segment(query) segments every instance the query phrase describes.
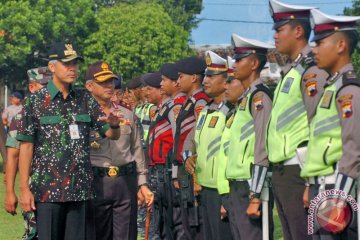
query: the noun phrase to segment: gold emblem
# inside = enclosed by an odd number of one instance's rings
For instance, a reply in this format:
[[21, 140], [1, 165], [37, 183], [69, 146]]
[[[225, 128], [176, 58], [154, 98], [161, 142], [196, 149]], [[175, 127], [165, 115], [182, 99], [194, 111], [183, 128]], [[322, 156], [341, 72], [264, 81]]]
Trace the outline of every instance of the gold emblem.
[[331, 102], [334, 92], [329, 90], [324, 93], [322, 101], [320, 105], [320, 108], [325, 108], [329, 109]]
[[104, 71], [109, 71], [109, 65], [107, 63], [103, 63], [102, 62], [101, 67], [103, 70]]
[[77, 54], [76, 51], [73, 50], [73, 48], [72, 44], [65, 44], [66, 51], [65, 49], [64, 54], [66, 56], [71, 55], [75, 55]]
[[99, 149], [101, 146], [98, 142], [94, 141], [90, 144], [90, 145], [92, 149]]
[[211, 54], [207, 54], [205, 58], [206, 63], [208, 66], [211, 65], [212, 61], [210, 55]]
[[118, 167], [111, 166], [110, 168], [109, 166], [108, 176], [112, 177], [117, 176], [119, 169]]
[[217, 116], [213, 116], [210, 121], [208, 127], [211, 128], [215, 128], [216, 125], [219, 117]]

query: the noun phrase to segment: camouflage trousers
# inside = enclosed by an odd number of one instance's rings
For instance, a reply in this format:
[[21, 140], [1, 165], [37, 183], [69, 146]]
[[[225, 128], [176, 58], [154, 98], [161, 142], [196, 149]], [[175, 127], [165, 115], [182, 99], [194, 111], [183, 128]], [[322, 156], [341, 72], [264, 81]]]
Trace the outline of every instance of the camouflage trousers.
[[32, 212], [22, 212], [22, 215], [24, 219], [24, 223], [25, 231], [24, 235], [22, 236], [22, 240], [36, 240], [38, 239], [36, 225], [36, 221], [35, 214]]

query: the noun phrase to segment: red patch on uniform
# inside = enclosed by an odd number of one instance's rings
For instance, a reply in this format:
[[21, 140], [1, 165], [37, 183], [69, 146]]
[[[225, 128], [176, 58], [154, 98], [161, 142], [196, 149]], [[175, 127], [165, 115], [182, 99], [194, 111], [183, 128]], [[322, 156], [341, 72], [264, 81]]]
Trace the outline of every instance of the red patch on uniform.
[[342, 117], [345, 118], [350, 118], [352, 115], [352, 102], [350, 101], [343, 101], [341, 104], [342, 113]]
[[153, 119], [156, 113], [156, 110], [150, 110], [149, 115], [151, 119]]
[[308, 96], [315, 96], [317, 93], [317, 86], [316, 81], [311, 81], [307, 83], [306, 84], [307, 92]]
[[200, 113], [204, 107], [205, 106], [199, 106], [195, 108], [195, 112], [197, 116], [198, 117]]

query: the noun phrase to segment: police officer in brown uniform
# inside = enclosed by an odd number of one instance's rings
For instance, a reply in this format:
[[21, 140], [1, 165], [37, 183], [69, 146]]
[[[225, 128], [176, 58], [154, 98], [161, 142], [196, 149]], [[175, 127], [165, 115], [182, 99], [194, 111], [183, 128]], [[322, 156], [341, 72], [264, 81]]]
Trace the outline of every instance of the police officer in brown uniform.
[[[137, 211], [137, 194], [138, 190], [142, 194], [144, 199], [150, 191], [147, 186], [145, 160], [139, 133], [138, 129], [135, 124], [134, 116], [131, 110], [116, 102], [111, 101], [114, 91], [114, 79], [118, 78], [111, 70], [110, 66], [106, 62], [99, 61], [89, 66], [86, 75], [86, 87], [97, 100], [105, 113], [107, 113], [111, 110], [115, 112], [123, 115], [125, 120], [120, 123], [121, 138], [117, 140], [111, 140], [108, 138], [102, 138], [98, 132], [91, 132], [90, 139], [90, 158], [94, 175], [94, 181], [95, 197], [91, 202], [94, 218], [94, 226], [96, 233], [96, 239], [137, 239], [137, 225], [136, 221]], [[151, 205], [152, 199], [147, 204]]]
[[272, 110], [266, 134], [266, 144], [269, 161], [274, 164], [272, 179], [272, 187], [283, 230], [284, 239], [308, 239], [307, 230], [307, 217], [302, 200], [306, 185], [305, 180], [300, 177], [300, 170], [304, 159], [304, 155], [309, 137], [309, 123], [313, 118], [317, 104], [321, 96], [327, 75], [325, 71], [318, 69], [314, 62], [308, 40], [311, 31], [310, 22], [310, 10], [314, 7], [288, 5], [275, 0], [270, 0], [270, 9], [274, 24], [274, 36], [276, 49], [281, 53], [289, 56], [292, 62], [282, 73], [282, 78], [275, 90]]
[[[310, 185], [309, 201], [314, 199], [318, 194], [330, 189], [335, 189], [343, 191], [346, 197], [349, 193], [355, 198], [353, 186], [359, 176], [360, 168], [359, 156], [360, 146], [359, 124], [360, 112], [359, 102], [360, 96], [360, 80], [351, 62], [351, 56], [354, 51], [359, 40], [356, 22], [360, 20], [359, 16], [330, 16], [315, 9], [311, 11], [314, 34], [313, 41], [317, 42], [313, 50], [316, 63], [318, 67], [327, 71], [330, 75], [325, 85], [325, 91], [317, 107], [316, 113], [310, 127], [310, 136], [309, 147], [304, 167], [301, 173], [302, 177], [309, 177]], [[358, 239], [356, 225], [356, 214], [352, 213], [353, 222], [345, 222], [346, 214], [341, 213], [336, 217], [329, 216], [327, 224], [334, 227], [329, 228], [322, 224], [320, 229], [313, 228], [313, 239]], [[342, 199], [337, 205], [347, 202]], [[313, 214], [315, 219], [318, 215]], [[338, 210], [330, 207], [334, 211]]]

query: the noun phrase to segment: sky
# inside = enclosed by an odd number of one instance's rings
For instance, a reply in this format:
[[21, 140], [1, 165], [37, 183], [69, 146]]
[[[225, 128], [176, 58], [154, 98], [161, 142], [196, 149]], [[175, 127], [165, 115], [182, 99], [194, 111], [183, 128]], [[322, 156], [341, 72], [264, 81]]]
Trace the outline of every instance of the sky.
[[[205, 18], [210, 20], [202, 20], [196, 29], [193, 30], [191, 36], [194, 45], [215, 44], [230, 44], [231, 33], [235, 33], [244, 37], [256, 39], [266, 42], [273, 42], [272, 20], [268, 8], [268, 0], [203, 0], [203, 11], [196, 17], [204, 19]], [[320, 11], [330, 15], [342, 15], [345, 7], [352, 7], [352, 0], [284, 0], [281, 2], [289, 4], [296, 5], [313, 6], [318, 7]], [[221, 19], [227, 21], [213, 21]]]

